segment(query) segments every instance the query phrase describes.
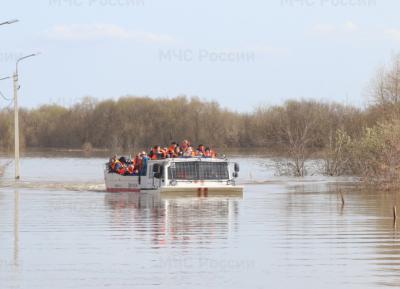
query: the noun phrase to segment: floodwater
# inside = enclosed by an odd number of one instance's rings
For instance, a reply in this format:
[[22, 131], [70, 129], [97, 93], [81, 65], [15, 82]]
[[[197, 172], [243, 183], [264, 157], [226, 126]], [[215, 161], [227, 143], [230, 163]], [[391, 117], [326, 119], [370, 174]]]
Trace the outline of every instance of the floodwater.
[[[243, 197], [228, 197], [188, 198], [133, 193], [113, 194], [104, 192], [102, 177], [103, 158], [44, 158], [32, 157], [22, 159], [22, 180], [16, 185], [12, 179], [13, 167], [9, 165], [0, 181], [0, 288], [52, 289], [57, 288], [142, 288], [383, 288], [400, 286], [400, 234], [393, 222], [392, 211], [397, 196], [389, 193], [359, 191], [351, 183], [351, 179], [328, 178], [316, 175], [302, 179], [275, 176], [272, 160], [260, 158], [235, 158], [241, 165], [241, 176], [239, 182], [245, 185]], [[344, 206], [338, 196], [339, 189], [343, 191], [345, 202]]]

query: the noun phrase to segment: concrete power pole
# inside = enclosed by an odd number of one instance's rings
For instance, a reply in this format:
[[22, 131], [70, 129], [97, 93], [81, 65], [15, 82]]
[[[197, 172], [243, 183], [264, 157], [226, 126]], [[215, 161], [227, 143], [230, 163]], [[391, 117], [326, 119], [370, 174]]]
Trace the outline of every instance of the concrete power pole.
[[[17, 100], [18, 82], [18, 62], [23, 59], [19, 59], [16, 64], [17, 68], [15, 73], [13, 77], [14, 81], [14, 108], [15, 116], [14, 114], [15, 128], [15, 178], [18, 179], [20, 178], [20, 174], [19, 155], [19, 129], [18, 104]], [[6, 22], [1, 22], [0, 25], [7, 25], [15, 23], [19, 21], [18, 19], [12, 19], [14, 20], [4, 21]], [[8, 79], [6, 78], [2, 78], [1, 80]]]
[[18, 96], [18, 92], [19, 88], [18, 79], [19, 76], [18, 71], [18, 64], [23, 60], [40, 54], [36, 53], [34, 54], [29, 55], [19, 58], [16, 63], [16, 70], [13, 76], [14, 88], [14, 116], [15, 138], [15, 178], [16, 180], [20, 179], [20, 159], [19, 128], [19, 117]]
[[19, 134], [19, 117], [18, 96], [18, 91], [19, 87], [18, 82], [18, 75], [16, 71], [13, 76], [14, 94], [14, 118], [15, 138], [15, 179], [20, 179], [20, 165]]

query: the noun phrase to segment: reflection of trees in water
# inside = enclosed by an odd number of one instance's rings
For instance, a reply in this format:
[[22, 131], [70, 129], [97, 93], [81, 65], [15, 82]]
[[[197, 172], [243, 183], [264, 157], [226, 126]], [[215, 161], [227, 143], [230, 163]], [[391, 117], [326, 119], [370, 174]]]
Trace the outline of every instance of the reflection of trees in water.
[[193, 242], [201, 244], [211, 243], [218, 239], [226, 239], [230, 231], [236, 231], [238, 224], [236, 220], [238, 213], [238, 198], [220, 197], [222, 198], [162, 198], [160, 194], [148, 193], [125, 193], [121, 194], [106, 194], [105, 199], [106, 204], [110, 209], [110, 216], [113, 227], [117, 226], [122, 228], [129, 233], [130, 237], [141, 240], [150, 239], [152, 243], [160, 246], [168, 244], [180, 243], [184, 245]]

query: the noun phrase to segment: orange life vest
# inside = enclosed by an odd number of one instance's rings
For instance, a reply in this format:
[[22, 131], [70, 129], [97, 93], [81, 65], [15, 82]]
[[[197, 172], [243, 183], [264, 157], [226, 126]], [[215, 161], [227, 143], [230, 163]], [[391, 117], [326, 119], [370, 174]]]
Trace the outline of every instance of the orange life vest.
[[211, 156], [212, 158], [216, 158], [216, 152], [212, 150], [211, 151]]
[[162, 149], [161, 152], [163, 158], [166, 158], [167, 156], [167, 152], [168, 154], [167, 150]]
[[133, 165], [129, 165], [127, 169], [129, 173], [129, 174], [133, 175], [134, 171], [134, 165], [132, 164]]
[[172, 155], [174, 154], [176, 145], [172, 145], [168, 148], [168, 152], [171, 156]]

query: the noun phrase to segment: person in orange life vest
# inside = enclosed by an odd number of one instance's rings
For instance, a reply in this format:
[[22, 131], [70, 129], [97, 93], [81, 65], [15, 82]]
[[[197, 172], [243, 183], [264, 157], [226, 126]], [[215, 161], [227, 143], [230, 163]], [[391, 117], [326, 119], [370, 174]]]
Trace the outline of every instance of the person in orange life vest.
[[118, 160], [117, 159], [115, 166], [115, 172], [116, 172], [121, 175], [124, 175], [126, 171], [126, 169], [124, 165]]
[[138, 154], [133, 161], [134, 170], [135, 172], [138, 171], [141, 163], [141, 154]]
[[217, 152], [211, 149], [211, 156], [212, 158], [216, 158], [217, 156]]
[[115, 172], [115, 168], [117, 159], [117, 157], [115, 154], [111, 159], [110, 157], [109, 164], [109, 169], [111, 172]]
[[118, 174], [123, 175], [125, 175], [126, 171], [126, 167], [122, 166], [121, 169], [118, 170]]
[[149, 154], [150, 159], [155, 160], [157, 160], [162, 159], [163, 155], [162, 150], [161, 152], [161, 147], [157, 145], [156, 147], [155, 145]]
[[124, 167], [124, 165], [119, 159], [115, 159], [115, 160], [111, 166], [112, 167], [112, 171], [118, 173], [120, 172], [118, 171], [122, 170], [120, 169]]
[[178, 144], [176, 142], [172, 142], [169, 148], [168, 149], [168, 153], [171, 158], [175, 155], [174, 154], [176, 147], [178, 147]]
[[134, 175], [135, 169], [134, 170], [134, 166], [135, 165], [131, 164], [127, 166], [127, 170], [126, 168], [128, 174], [130, 175]]
[[214, 158], [216, 157], [216, 153], [208, 147], [206, 149], [205, 148], [204, 157], [209, 158]]
[[167, 147], [163, 147], [165, 148], [161, 149], [162, 154], [162, 158], [164, 159], [168, 157], [169, 157], [168, 150], [168, 148]]
[[144, 151], [136, 155], [135, 159], [133, 160], [134, 170], [134, 175], [139, 175], [139, 174], [142, 169], [143, 165], [143, 157], [147, 154]]
[[205, 153], [205, 146], [201, 144], [200, 144], [197, 149], [196, 152], [196, 156], [200, 156], [203, 157]]

